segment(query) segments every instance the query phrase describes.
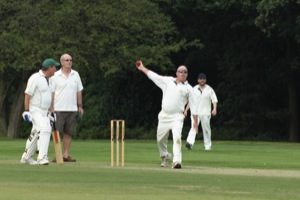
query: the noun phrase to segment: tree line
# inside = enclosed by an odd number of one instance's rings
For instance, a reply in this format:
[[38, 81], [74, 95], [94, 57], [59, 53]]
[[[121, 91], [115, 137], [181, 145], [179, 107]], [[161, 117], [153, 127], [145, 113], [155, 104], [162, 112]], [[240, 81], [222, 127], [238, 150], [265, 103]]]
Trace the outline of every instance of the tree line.
[[[155, 138], [158, 113], [160, 109], [161, 91], [149, 80], [135, 69], [134, 62], [140, 59], [150, 69], [160, 74], [174, 76], [176, 68], [183, 63], [189, 70], [188, 82], [195, 86], [198, 73], [203, 72], [207, 74], [208, 82], [215, 90], [219, 100], [217, 117], [212, 120], [213, 137], [217, 139], [230, 140], [258, 140], [299, 141], [299, 106], [300, 84], [299, 80], [300, 2], [296, 0], [234, 0], [230, 1], [222, 0], [211, 1], [199, 0], [94, 0], [86, 2], [81, 0], [36, 0], [17, 2], [10, 0], [0, 0], [0, 107], [0, 137], [18, 138], [28, 136], [31, 127], [22, 121], [23, 99], [27, 80], [31, 74], [39, 69], [43, 60], [48, 57], [58, 60], [63, 53], [69, 53], [73, 58], [73, 68], [80, 73], [84, 85], [83, 96], [85, 114], [78, 127], [77, 139], [98, 139], [109, 138], [109, 123], [111, 119], [126, 119], [126, 138]], [[189, 119], [186, 119], [185, 128], [190, 128]]]

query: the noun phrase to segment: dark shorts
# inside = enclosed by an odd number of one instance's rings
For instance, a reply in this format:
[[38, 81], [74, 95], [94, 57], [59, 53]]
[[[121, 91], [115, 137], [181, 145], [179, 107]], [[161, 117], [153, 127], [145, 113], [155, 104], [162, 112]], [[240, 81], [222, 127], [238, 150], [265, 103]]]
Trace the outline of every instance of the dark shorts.
[[78, 113], [77, 111], [73, 112], [55, 112], [56, 114], [56, 128], [60, 133], [67, 134], [72, 136], [75, 135], [76, 131], [77, 124], [76, 117]]

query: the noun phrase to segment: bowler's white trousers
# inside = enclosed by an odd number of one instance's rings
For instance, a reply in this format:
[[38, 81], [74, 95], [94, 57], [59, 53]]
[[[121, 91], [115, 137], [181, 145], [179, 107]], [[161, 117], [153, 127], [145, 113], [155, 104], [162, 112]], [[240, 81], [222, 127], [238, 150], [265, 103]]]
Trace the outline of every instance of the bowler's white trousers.
[[181, 139], [181, 136], [183, 124], [183, 120], [177, 120], [169, 121], [165, 121], [159, 120], [158, 126], [157, 129], [157, 143], [160, 155], [160, 157], [166, 156], [168, 153], [167, 146], [169, 134], [170, 131], [172, 131], [173, 143], [173, 162], [176, 162], [181, 163], [182, 161]]
[[[201, 121], [201, 125], [203, 134], [203, 140], [205, 149], [211, 149], [212, 144], [211, 139], [211, 130], [210, 123], [211, 115], [198, 115], [198, 126]], [[191, 128], [188, 134], [187, 141], [189, 143], [192, 145], [194, 145], [196, 136], [196, 132], [194, 128], [193, 127], [194, 120], [192, 116], [191, 117]]]

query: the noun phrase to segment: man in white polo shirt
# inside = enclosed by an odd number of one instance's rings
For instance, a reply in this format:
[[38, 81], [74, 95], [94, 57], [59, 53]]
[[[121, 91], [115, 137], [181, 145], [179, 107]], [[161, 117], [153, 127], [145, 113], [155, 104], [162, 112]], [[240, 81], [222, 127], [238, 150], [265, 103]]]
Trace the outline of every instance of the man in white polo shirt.
[[[172, 131], [173, 141], [173, 161], [172, 168], [179, 169], [182, 167], [182, 163], [181, 136], [184, 119], [184, 109], [187, 102], [190, 102], [191, 108], [191, 113], [195, 114], [195, 103], [192, 94], [192, 87], [187, 83], [186, 79], [188, 75], [188, 71], [186, 67], [182, 65], [178, 67], [176, 74], [176, 78], [172, 77], [165, 76], [161, 76], [149, 70], [145, 67], [141, 61], [137, 61], [140, 62], [135, 66], [145, 74], [162, 90], [163, 94], [161, 110], [158, 116], [159, 121], [157, 129], [157, 143], [160, 155], [162, 161], [161, 166], [165, 168], [168, 164], [168, 162], [171, 158], [171, 155], [168, 151], [167, 147], [169, 132]], [[198, 119], [196, 115], [193, 115], [196, 122]], [[195, 123], [194, 129], [197, 129], [197, 124]]]
[[[48, 157], [48, 149], [51, 133], [51, 126], [50, 121], [48, 115], [48, 110], [51, 104], [51, 89], [49, 83], [49, 78], [54, 75], [56, 69], [60, 64], [52, 59], [46, 59], [42, 64], [42, 68], [39, 72], [35, 73], [29, 78], [25, 92], [24, 107], [25, 110], [22, 115], [25, 121], [32, 124], [32, 128], [31, 133], [26, 143], [26, 146], [20, 162], [24, 164], [32, 164], [47, 165], [49, 164]], [[39, 151], [38, 156], [36, 161], [32, 158], [37, 148], [39, 145]]]
[[[61, 65], [61, 69], [57, 71], [50, 81], [52, 88], [52, 99], [51, 110], [55, 111], [57, 120], [56, 124], [56, 128], [63, 134], [63, 162], [76, 162], [76, 159], [71, 158], [69, 153], [71, 142], [72, 137], [76, 132], [76, 127], [78, 122], [81, 118], [84, 112], [82, 104], [82, 93], [83, 87], [81, 79], [78, 72], [72, 69], [72, 65], [73, 61], [71, 56], [68, 54], [63, 54], [60, 59]], [[55, 157], [52, 162], [56, 162]]]
[[[211, 138], [211, 131], [210, 122], [211, 116], [216, 116], [217, 112], [217, 106], [218, 100], [213, 88], [206, 84], [207, 78], [206, 80], [206, 76], [203, 72], [198, 75], [198, 85], [194, 86], [193, 89], [194, 94], [196, 98], [197, 106], [198, 121], [197, 124], [201, 123], [203, 135], [204, 147], [207, 151], [211, 150], [212, 145]], [[195, 143], [196, 131], [192, 126], [188, 135], [186, 143], [186, 147], [190, 150], [194, 144]], [[185, 110], [185, 115], [187, 115], [187, 112], [189, 108], [189, 104]], [[194, 123], [194, 120], [192, 116], [191, 119], [191, 127]]]

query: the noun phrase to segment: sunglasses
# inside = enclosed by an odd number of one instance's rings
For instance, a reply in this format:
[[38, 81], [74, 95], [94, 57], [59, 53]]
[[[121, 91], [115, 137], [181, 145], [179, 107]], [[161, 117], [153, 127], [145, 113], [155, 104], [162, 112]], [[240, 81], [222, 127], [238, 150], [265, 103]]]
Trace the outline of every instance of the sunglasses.
[[72, 59], [67, 59], [63, 61], [69, 62], [72, 62]]
[[188, 70], [177, 70], [177, 72], [182, 73], [183, 73], [187, 74], [188, 72]]

